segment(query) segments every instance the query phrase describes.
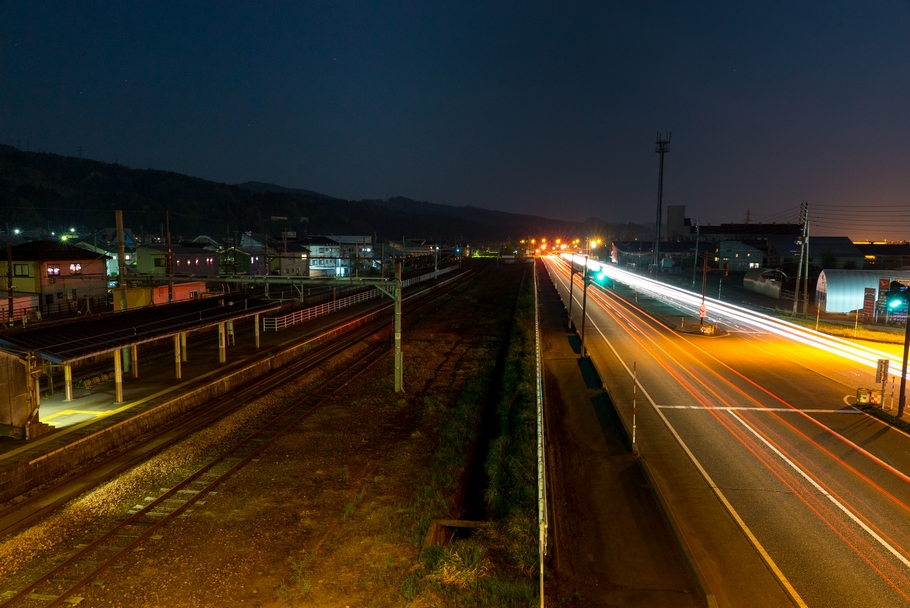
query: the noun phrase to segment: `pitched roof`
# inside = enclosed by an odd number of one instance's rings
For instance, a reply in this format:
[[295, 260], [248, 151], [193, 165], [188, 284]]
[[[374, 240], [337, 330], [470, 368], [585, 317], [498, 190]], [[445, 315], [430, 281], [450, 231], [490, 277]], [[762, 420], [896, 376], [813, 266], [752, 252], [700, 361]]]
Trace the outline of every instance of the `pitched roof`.
[[12, 260], [17, 261], [97, 260], [109, 257], [61, 241], [51, 240], [34, 241], [12, 246]]

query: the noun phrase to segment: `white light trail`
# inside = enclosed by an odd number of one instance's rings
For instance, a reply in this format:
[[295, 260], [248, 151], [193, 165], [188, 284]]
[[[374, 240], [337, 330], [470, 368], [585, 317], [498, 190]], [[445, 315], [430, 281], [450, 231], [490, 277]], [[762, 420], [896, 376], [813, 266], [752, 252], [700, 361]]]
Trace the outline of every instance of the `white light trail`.
[[[701, 295], [623, 270], [611, 265], [587, 260], [589, 272], [602, 272], [607, 277], [676, 308], [698, 317], [702, 301], [706, 302], [709, 316], [729, 326], [742, 326], [770, 333], [810, 346], [815, 347], [871, 368], [876, 368], [878, 359], [891, 359], [892, 355], [840, 338], [828, 335], [776, 318], [709, 297], [702, 299]], [[563, 258], [583, 266], [586, 260], [582, 255], [562, 254]], [[899, 371], [890, 375], [900, 376]]]

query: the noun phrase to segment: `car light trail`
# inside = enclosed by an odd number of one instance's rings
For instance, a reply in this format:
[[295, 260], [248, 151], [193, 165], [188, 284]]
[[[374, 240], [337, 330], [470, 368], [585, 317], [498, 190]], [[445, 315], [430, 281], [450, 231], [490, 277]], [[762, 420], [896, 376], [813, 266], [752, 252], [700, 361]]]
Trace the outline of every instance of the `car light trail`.
[[[663, 341], [660, 333], [638, 319], [649, 314], [621, 301], [615, 302], [597, 288], [587, 294], [619, 325], [631, 329], [629, 335], [701, 408], [706, 411], [861, 559], [903, 598], [909, 601], [910, 580], [905, 569], [910, 569], [910, 539], [900, 523], [875, 510], [874, 503], [859, 489], [867, 487], [904, 513], [910, 513], [907, 503], [829, 449], [789, 422], [772, 408], [722, 376], [712, 365], [737, 377], [759, 391], [759, 395], [783, 405], [826, 432], [825, 437], [837, 438], [898, 479], [901, 486], [906, 487], [910, 477], [860, 447], [702, 350], [697, 357], [691, 352], [692, 342]], [[862, 347], [731, 305], [712, 301], [722, 311], [718, 316], [729, 316], [743, 324], [822, 349], [832, 354], [874, 367], [881, 353]], [[699, 296], [621, 271], [589, 262], [589, 270], [602, 272], [649, 295], [679, 306], [702, 301]], [[833, 461], [836, 470], [846, 471], [861, 484], [855, 487], [844, 483], [830, 470]], [[700, 359], [703, 354], [711, 358], [711, 366]], [[677, 348], [680, 358], [671, 354], [667, 348]], [[739, 407], [743, 401], [755, 404], [751, 407]], [[792, 440], [785, 437], [780, 430], [793, 434]], [[820, 463], [810, 454], [817, 449]], [[618, 273], [628, 274], [628, 281], [623, 280]], [[771, 416], [780, 429], [769, 424]]]
[[[820, 349], [870, 368], [876, 368], [879, 359], [890, 359], [892, 355], [843, 339], [831, 336], [782, 320], [711, 298], [705, 297], [710, 318], [732, 325], [740, 325], [788, 338], [797, 342]], [[697, 316], [702, 302], [701, 296], [688, 291], [628, 272], [610, 265], [588, 260], [589, 271], [603, 274], [612, 280], [628, 286], [642, 293]], [[563, 258], [577, 264], [584, 265], [585, 257], [563, 253]], [[899, 373], [890, 373], [890, 375], [899, 378]]]

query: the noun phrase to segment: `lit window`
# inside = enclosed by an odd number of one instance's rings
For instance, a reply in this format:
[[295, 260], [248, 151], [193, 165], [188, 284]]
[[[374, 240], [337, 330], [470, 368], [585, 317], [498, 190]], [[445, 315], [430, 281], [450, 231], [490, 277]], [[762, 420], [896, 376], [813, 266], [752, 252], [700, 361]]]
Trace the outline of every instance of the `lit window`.
[[29, 277], [29, 268], [27, 264], [14, 264], [14, 276], [18, 276]]
[[60, 274], [60, 268], [59, 264], [47, 264], [47, 277], [56, 276]]
[[82, 267], [80, 263], [71, 263], [70, 266], [70, 274], [81, 274], [82, 272]]

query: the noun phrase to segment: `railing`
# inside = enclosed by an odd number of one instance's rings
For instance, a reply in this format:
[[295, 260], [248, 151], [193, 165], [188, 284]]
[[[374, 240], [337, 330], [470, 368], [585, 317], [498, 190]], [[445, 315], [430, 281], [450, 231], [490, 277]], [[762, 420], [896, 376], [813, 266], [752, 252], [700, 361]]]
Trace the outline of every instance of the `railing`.
[[537, 431], [538, 504], [539, 544], [539, 564], [540, 606], [544, 607], [544, 564], [547, 547], [548, 514], [547, 509], [547, 485], [545, 455], [545, 438], [544, 434], [542, 366], [539, 315], [539, 294], [537, 272], [537, 262], [534, 266], [535, 325], [536, 379]]
[[[19, 322], [23, 325], [38, 321], [82, 316], [91, 313], [108, 312], [112, 310], [111, 300], [107, 295], [102, 297], [80, 298], [76, 301], [62, 300], [51, 304], [41, 303], [24, 306], [14, 305], [13, 323]], [[0, 323], [9, 324], [10, 320], [8, 311], [5, 306], [0, 312]]]
[[[378, 288], [373, 289], [350, 296], [290, 313], [280, 317], [267, 317], [262, 319], [263, 331], [277, 331], [333, 312], [381, 296], [382, 292]], [[435, 271], [401, 281], [403, 288], [432, 278], [437, 274]], [[439, 275], [455, 270], [458, 266], [451, 266], [438, 270]]]

